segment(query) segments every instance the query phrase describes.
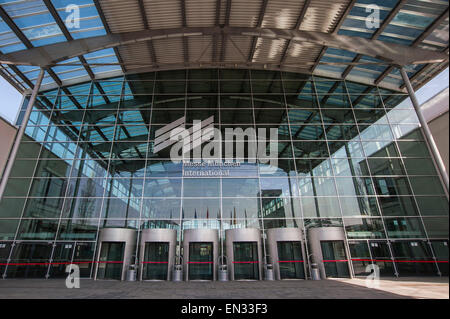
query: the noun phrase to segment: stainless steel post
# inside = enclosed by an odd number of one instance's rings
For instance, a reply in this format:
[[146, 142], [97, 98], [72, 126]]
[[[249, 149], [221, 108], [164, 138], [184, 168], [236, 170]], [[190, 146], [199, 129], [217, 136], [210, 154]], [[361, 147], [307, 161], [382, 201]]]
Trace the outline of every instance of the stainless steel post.
[[13, 165], [14, 165], [16, 156], [23, 136], [34, 105], [45, 73], [44, 69], [41, 69], [34, 87], [21, 125], [16, 136], [13, 147], [9, 156], [7, 164], [4, 171], [3, 177], [0, 184], [0, 200], [2, 199]]
[[414, 90], [412, 86], [409, 78], [404, 68], [401, 67], [400, 70], [403, 80], [408, 91], [409, 95], [418, 117], [427, 143], [430, 148], [437, 167], [445, 186], [447, 194], [448, 196], [449, 188], [449, 179], [446, 171], [445, 166], [439, 151], [433, 137], [426, 120], [422, 112]]

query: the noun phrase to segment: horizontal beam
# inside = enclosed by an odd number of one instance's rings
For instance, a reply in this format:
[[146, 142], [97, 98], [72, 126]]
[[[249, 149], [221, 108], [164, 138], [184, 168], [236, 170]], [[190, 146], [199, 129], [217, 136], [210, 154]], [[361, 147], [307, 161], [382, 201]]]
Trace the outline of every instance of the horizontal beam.
[[[243, 69], [290, 72], [295, 73], [302, 73], [306, 75], [313, 75], [321, 77], [325, 77], [331, 79], [342, 80], [341, 73], [339, 72], [331, 73], [331, 72], [318, 69], [313, 72], [308, 68], [305, 69], [297, 67], [276, 64], [250, 63], [227, 63], [219, 62], [211, 63], [191, 62], [188, 64], [183, 62], [179, 63], [167, 64], [165, 63], [150, 67], [142, 67], [126, 71], [127, 75], [150, 72], [161, 71], [166, 71], [184, 69], [239, 69]], [[362, 84], [373, 86], [374, 84], [372, 78], [351, 75], [347, 77], [347, 81], [356, 82]], [[68, 86], [83, 82], [90, 81], [90, 77], [87, 76], [74, 79], [70, 79], [63, 81], [62, 86]], [[111, 71], [95, 77], [98, 80], [111, 78], [124, 75], [121, 71]], [[397, 85], [387, 82], [380, 85], [381, 88], [405, 93], [407, 90], [400, 89]], [[58, 85], [51, 83], [52, 84], [43, 85], [41, 91], [45, 91], [58, 88]]]
[[442, 62], [448, 61], [448, 54], [419, 48], [414, 48], [392, 43], [386, 43], [381, 41], [319, 32], [262, 28], [226, 27], [209, 28], [203, 27], [190, 27], [156, 30], [146, 30], [126, 33], [110, 34], [48, 45], [7, 54], [0, 55], [0, 63], [22, 65], [30, 65], [42, 67], [47, 67], [62, 61], [104, 49], [113, 48], [146, 41], [164, 39], [203, 36], [215, 36], [219, 35], [257, 37], [269, 39], [285, 39], [297, 43], [311, 43], [329, 47], [341, 49], [368, 56], [400, 66], [415, 64]]

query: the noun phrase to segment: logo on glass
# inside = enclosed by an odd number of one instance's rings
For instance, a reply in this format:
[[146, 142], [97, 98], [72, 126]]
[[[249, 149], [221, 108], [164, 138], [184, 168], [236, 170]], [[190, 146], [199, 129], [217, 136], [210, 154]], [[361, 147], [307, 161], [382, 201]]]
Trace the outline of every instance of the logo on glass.
[[[163, 127], [155, 132], [154, 153], [160, 153], [169, 148], [170, 148], [170, 159], [175, 163], [192, 160], [216, 161], [224, 158], [228, 161], [235, 160], [238, 162], [246, 161], [249, 163], [256, 163], [257, 159], [262, 164], [268, 164], [275, 170], [278, 163], [278, 128], [260, 128], [248, 127], [244, 129], [240, 127], [224, 128], [224, 137], [221, 130], [214, 127], [214, 118], [213, 116], [203, 120], [194, 120], [190, 128], [186, 128], [186, 118], [183, 117]], [[223, 154], [222, 145], [225, 145]]]

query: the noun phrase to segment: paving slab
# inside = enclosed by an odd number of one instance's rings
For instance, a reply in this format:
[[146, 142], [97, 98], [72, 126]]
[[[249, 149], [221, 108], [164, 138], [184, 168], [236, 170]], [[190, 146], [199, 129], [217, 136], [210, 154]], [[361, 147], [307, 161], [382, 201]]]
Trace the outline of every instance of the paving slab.
[[370, 289], [366, 287], [364, 279], [350, 279], [311, 281], [300, 280], [274, 281], [196, 282], [147, 282], [94, 281], [89, 279], [81, 280], [80, 289], [68, 289], [65, 285], [65, 280], [55, 279], [44, 280], [40, 279], [33, 280], [27, 279], [12, 279], [0, 280], [0, 299], [24, 298], [39, 299], [43, 298], [50, 299], [139, 299], [259, 299], [396, 299], [419, 298], [445, 298], [444, 290], [446, 289], [448, 299], [448, 280], [441, 279], [433, 281], [418, 278], [414, 280], [382, 280], [381, 289]]
[[[449, 277], [427, 277], [423, 278], [413, 277], [408, 278], [382, 278], [379, 282], [378, 290], [389, 292], [405, 296], [411, 296], [418, 299], [449, 299]], [[343, 283], [347, 283], [366, 287], [366, 280], [361, 278], [357, 278], [353, 279], [333, 279]]]

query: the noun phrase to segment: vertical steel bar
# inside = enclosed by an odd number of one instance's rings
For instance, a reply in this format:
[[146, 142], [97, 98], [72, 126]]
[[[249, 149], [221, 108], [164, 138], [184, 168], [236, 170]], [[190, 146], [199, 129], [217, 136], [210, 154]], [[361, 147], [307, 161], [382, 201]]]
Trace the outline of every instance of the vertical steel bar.
[[404, 68], [401, 67], [400, 70], [402, 77], [409, 94], [411, 100], [417, 115], [419, 119], [420, 124], [426, 140], [430, 148], [435, 162], [438, 169], [446, 190], [447, 196], [449, 191], [449, 179], [445, 167], [444, 163], [441, 156], [428, 125], [428, 124], [422, 112], [414, 90], [412, 86], [409, 78]]
[[40, 73], [39, 74], [31, 96], [29, 101], [27, 107], [22, 123], [16, 136], [13, 147], [10, 154], [7, 164], [4, 171], [3, 177], [1, 181], [0, 188], [0, 200], [2, 199], [10, 173], [15, 162], [15, 159], [23, 136], [34, 105], [45, 73], [44, 69], [40, 69]]

